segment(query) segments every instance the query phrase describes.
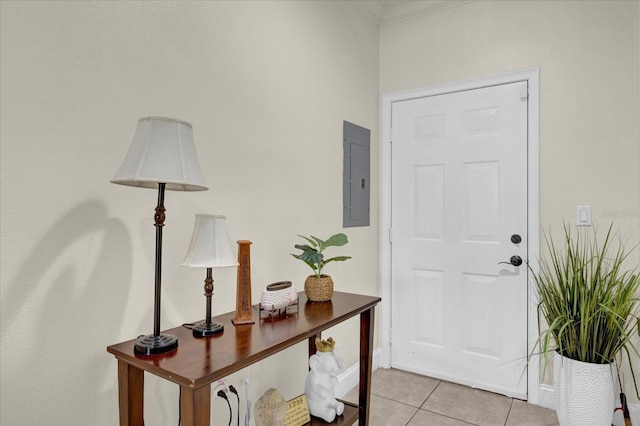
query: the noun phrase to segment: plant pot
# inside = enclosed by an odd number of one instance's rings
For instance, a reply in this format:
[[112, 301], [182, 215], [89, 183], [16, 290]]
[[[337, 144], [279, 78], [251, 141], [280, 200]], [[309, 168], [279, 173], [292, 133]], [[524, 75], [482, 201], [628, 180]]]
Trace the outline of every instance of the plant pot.
[[614, 409], [614, 391], [612, 365], [608, 364], [596, 364], [577, 361], [560, 355], [556, 352], [554, 360], [554, 374], [556, 410], [560, 426], [608, 426], [612, 424]]
[[311, 275], [306, 278], [304, 286], [305, 293], [309, 301], [322, 302], [330, 300], [333, 294], [333, 282], [330, 276], [326, 275], [319, 276]]

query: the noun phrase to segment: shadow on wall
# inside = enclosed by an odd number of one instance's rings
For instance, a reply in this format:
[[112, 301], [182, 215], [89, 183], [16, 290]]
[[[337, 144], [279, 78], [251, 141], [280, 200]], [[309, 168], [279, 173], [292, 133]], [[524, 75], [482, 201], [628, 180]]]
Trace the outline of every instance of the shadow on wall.
[[[12, 424], [82, 424], [87, 418], [116, 420], [117, 394], [116, 368], [107, 355], [105, 346], [116, 341], [123, 328], [127, 304], [131, 291], [131, 272], [132, 244], [128, 231], [120, 220], [107, 217], [105, 205], [98, 201], [88, 201], [72, 209], [52, 226], [40, 240], [34, 250], [23, 262], [3, 293], [1, 304], [2, 316], [3, 393], [10, 390], [10, 394], [3, 394], [4, 408], [3, 419]], [[104, 397], [105, 393], [113, 393], [115, 401]]]

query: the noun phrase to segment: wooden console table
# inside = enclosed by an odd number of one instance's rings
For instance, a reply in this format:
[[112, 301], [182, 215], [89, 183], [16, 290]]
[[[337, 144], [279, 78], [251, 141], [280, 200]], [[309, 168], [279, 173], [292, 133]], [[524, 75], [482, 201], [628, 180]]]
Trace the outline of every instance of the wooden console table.
[[[309, 355], [316, 353], [315, 338], [321, 336], [321, 332], [359, 314], [360, 318], [359, 405], [345, 404], [345, 412], [333, 423], [338, 424], [351, 424], [358, 420], [361, 426], [368, 425], [374, 317], [374, 308], [381, 298], [338, 292], [334, 292], [331, 302], [309, 303], [302, 291], [299, 295], [299, 312], [277, 320], [256, 319], [256, 324], [234, 326], [231, 322], [234, 312], [215, 317], [214, 321], [222, 323], [225, 328], [223, 335], [205, 338], [194, 338], [191, 331], [183, 326], [165, 331], [178, 337], [179, 347], [171, 353], [152, 356], [138, 356], [134, 354], [135, 339], [107, 347], [107, 351], [118, 359], [118, 379], [120, 426], [141, 426], [145, 423], [143, 417], [144, 371], [149, 372], [180, 385], [182, 398], [180, 412], [183, 426], [210, 426], [211, 383], [227, 376], [304, 340], [308, 340]], [[326, 424], [323, 420], [312, 419], [312, 423]], [[258, 317], [258, 312], [254, 310], [254, 317]]]

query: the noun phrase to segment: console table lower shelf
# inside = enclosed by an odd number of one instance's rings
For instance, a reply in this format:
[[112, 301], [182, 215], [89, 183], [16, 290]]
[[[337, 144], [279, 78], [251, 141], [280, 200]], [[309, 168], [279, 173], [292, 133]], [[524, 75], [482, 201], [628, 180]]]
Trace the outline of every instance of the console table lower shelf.
[[[181, 425], [186, 426], [209, 426], [211, 411], [211, 384], [300, 342], [307, 341], [309, 357], [316, 353], [315, 339], [320, 338], [323, 331], [356, 316], [360, 317], [359, 391], [357, 405], [345, 402], [345, 412], [332, 425], [351, 425], [357, 420], [361, 426], [368, 425], [374, 320], [374, 309], [381, 298], [340, 292], [335, 292], [330, 302], [310, 302], [301, 291], [299, 297], [299, 311], [276, 320], [259, 318], [259, 312], [254, 312], [255, 323], [235, 326], [230, 322], [236, 312], [216, 316], [213, 320], [224, 325], [224, 332], [219, 336], [200, 338], [193, 337], [191, 331], [183, 327], [178, 327], [165, 331], [178, 337], [179, 347], [175, 350], [161, 355], [141, 356], [134, 353], [135, 339], [107, 347], [107, 351], [118, 359], [119, 417], [121, 426], [144, 426], [144, 372], [150, 373], [179, 385], [182, 397], [180, 411]], [[309, 425], [328, 425], [321, 419], [313, 418]]]
[[343, 414], [335, 419], [332, 423], [328, 423], [321, 419], [311, 416], [311, 421], [305, 425], [317, 426], [325, 425], [333, 425], [342, 426], [351, 425], [355, 423], [358, 419], [359, 413], [358, 406], [350, 402], [339, 400], [344, 403], [344, 410]]

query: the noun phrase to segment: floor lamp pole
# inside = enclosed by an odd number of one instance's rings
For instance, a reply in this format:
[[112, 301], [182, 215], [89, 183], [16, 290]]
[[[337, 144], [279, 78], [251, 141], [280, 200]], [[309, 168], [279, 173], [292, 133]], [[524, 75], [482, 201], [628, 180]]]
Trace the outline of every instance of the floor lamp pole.
[[164, 197], [166, 183], [158, 183], [158, 202], [154, 216], [156, 231], [155, 281], [154, 298], [154, 334], [139, 337], [136, 341], [134, 348], [135, 353], [145, 355], [154, 355], [175, 350], [178, 346], [178, 342], [177, 337], [173, 335], [160, 333], [161, 282], [162, 258], [162, 229], [164, 225], [165, 218]]
[[162, 250], [163, 230], [165, 218], [164, 196], [166, 183], [159, 183], [158, 188], [158, 200], [154, 217], [156, 232], [155, 272], [154, 305], [154, 337], [160, 337], [160, 320], [161, 298], [162, 255]]

